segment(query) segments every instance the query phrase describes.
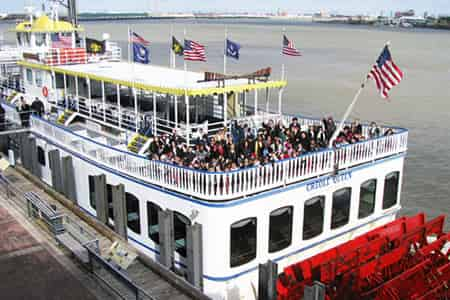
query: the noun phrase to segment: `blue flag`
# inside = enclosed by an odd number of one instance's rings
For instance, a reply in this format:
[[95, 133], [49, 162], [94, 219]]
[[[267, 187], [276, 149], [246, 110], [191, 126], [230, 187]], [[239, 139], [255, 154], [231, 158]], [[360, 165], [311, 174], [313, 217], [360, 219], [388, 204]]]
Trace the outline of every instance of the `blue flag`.
[[234, 58], [237, 60], [239, 60], [240, 54], [241, 45], [228, 39], [226, 41], [226, 56]]
[[142, 44], [138, 43], [133, 43], [133, 56], [134, 62], [145, 64], [149, 64], [150, 62], [150, 53], [149, 49]]

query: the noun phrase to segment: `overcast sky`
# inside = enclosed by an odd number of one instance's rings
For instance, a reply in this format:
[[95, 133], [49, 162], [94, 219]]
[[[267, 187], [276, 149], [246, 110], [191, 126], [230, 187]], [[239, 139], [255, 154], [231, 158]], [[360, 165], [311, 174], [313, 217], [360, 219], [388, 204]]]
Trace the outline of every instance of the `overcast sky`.
[[[450, 14], [450, 0], [78, 0], [79, 8], [80, 11], [152, 11], [156, 9], [161, 12], [173, 12], [214, 11], [218, 12], [229, 11], [244, 12], [242, 11], [257, 12], [262, 12], [275, 11], [279, 9], [291, 12], [313, 12], [321, 10], [343, 13], [364, 13], [377, 14], [383, 11], [385, 15], [391, 11], [411, 9], [415, 9], [418, 14], [423, 14], [424, 11], [434, 14]], [[22, 12], [24, 6], [31, 3], [35, 6], [40, 6], [41, 0], [3, 0], [0, 8], [0, 12]]]

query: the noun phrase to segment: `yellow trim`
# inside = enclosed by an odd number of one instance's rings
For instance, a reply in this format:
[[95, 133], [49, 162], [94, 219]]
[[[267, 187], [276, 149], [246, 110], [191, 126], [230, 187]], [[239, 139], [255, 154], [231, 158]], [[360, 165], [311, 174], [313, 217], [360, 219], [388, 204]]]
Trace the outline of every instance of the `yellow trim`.
[[122, 80], [118, 80], [106, 77], [94, 75], [87, 73], [72, 71], [46, 65], [27, 62], [25, 61], [19, 61], [18, 64], [25, 67], [40, 69], [73, 76], [89, 78], [90, 80], [103, 81], [112, 84], [117, 84], [146, 91], [172, 95], [183, 96], [187, 93], [188, 96], [203, 96], [233, 92], [254, 91], [252, 90], [271, 88], [282, 88], [287, 85], [287, 81], [278, 81], [260, 82], [252, 84], [233, 86], [228, 86], [224, 88], [187, 89], [189, 90], [178, 88], [173, 88], [149, 85], [137, 82], [133, 82]]
[[82, 27], [74, 27], [71, 23], [63, 21], [57, 21], [51, 20], [48, 16], [44, 15], [35, 20], [32, 24], [28, 21], [20, 23], [15, 27], [14, 32], [34, 32], [47, 33], [66, 32], [83, 31]]

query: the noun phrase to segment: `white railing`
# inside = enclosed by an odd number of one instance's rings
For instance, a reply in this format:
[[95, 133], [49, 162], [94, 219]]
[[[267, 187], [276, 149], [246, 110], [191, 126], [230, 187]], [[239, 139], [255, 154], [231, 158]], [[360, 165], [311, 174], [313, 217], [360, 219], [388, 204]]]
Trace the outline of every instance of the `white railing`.
[[407, 151], [408, 130], [397, 129], [395, 134], [340, 147], [335, 150], [330, 149], [306, 154], [299, 157], [285, 160], [263, 166], [218, 173], [194, 170], [158, 161], [150, 160], [144, 157], [110, 147], [75, 133], [69, 130], [34, 116], [31, 120], [31, 131], [63, 146], [70, 151], [75, 151], [97, 163], [152, 184], [200, 199], [211, 201], [220, 201], [229, 200], [257, 193], [333, 172], [336, 167], [343, 169]]

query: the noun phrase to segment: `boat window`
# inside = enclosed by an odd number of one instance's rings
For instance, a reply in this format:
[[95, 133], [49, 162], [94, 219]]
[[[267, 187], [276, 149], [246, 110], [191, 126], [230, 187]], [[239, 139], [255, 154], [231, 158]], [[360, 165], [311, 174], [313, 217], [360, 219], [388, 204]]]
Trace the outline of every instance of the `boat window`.
[[325, 196], [319, 196], [305, 201], [304, 207], [303, 234], [303, 240], [308, 240], [313, 238], [319, 235], [323, 232], [324, 222], [324, 218]]
[[148, 235], [151, 240], [158, 244], [159, 244], [159, 223], [158, 212], [162, 209], [157, 205], [153, 203], [149, 202], [147, 202], [147, 206], [148, 230]]
[[35, 83], [37, 87], [42, 87], [43, 81], [42, 76], [42, 72], [40, 71], [35, 71]]
[[33, 83], [33, 74], [31, 69], [26, 69], [26, 74], [27, 82], [32, 85]]
[[65, 75], [61, 74], [56, 73], [55, 76], [56, 88], [59, 89], [63, 89], [64, 87], [64, 76]]
[[369, 216], [374, 213], [375, 208], [377, 181], [376, 179], [372, 179], [363, 183], [360, 188], [360, 192], [359, 211], [358, 216], [360, 219], [365, 218]]
[[113, 199], [113, 195], [112, 190], [113, 186], [109, 184], [107, 184], [107, 192], [108, 210], [108, 215], [109, 219], [114, 220], [114, 210]]
[[138, 234], [141, 234], [140, 221], [139, 201], [133, 194], [127, 193], [125, 195], [126, 200], [127, 220], [127, 224], [129, 229]]
[[269, 252], [271, 253], [279, 251], [291, 245], [292, 237], [292, 229], [293, 207], [291, 206], [278, 209], [274, 211], [270, 214], [269, 229]]
[[38, 146], [37, 149], [37, 155], [38, 161], [40, 165], [45, 167], [46, 165], [45, 151], [44, 151], [42, 147]]
[[35, 42], [36, 46], [40, 47], [41, 46], [45, 46], [46, 44], [46, 34], [44, 33], [36, 33], [35, 36]]
[[22, 33], [17, 33], [17, 41], [19, 46], [22, 46]]
[[94, 176], [88, 176], [89, 190], [89, 201], [92, 208], [96, 209], [96, 200], [95, 183]]
[[348, 224], [350, 215], [351, 193], [351, 188], [343, 188], [333, 193], [332, 214], [331, 229], [336, 229]]
[[230, 263], [231, 267], [235, 267], [240, 266], [249, 262], [256, 258], [257, 250], [257, 218], [249, 218], [237, 222], [231, 225], [230, 244]]
[[190, 220], [185, 216], [177, 212], [174, 212], [174, 229], [175, 247], [175, 251], [181, 255], [181, 256], [186, 257], [186, 244], [187, 230], [187, 226], [190, 226], [191, 224]]
[[24, 41], [24, 43], [25, 41], [24, 46], [29, 46], [30, 44], [30, 38], [31, 34], [29, 33], [23, 33]]
[[396, 205], [398, 200], [399, 181], [400, 173], [398, 172], [392, 172], [385, 177], [384, 189], [383, 202], [383, 209], [387, 209], [392, 207]]

